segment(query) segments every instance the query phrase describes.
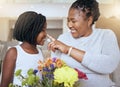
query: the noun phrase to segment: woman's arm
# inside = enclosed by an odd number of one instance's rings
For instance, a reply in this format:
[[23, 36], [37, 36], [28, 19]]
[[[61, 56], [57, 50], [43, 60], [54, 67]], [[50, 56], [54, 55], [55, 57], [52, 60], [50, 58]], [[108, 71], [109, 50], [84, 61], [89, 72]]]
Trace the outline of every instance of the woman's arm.
[[47, 36], [51, 39], [52, 43], [51, 41], [48, 45], [48, 49], [53, 51], [54, 52], [57, 50], [61, 51], [63, 53], [68, 55], [69, 53], [69, 57], [70, 56], [76, 60], [80, 62], [82, 62], [83, 57], [85, 53], [85, 51], [79, 50], [78, 49], [67, 45], [58, 40], [55, 40], [53, 37], [49, 36]]
[[92, 70], [99, 73], [104, 74], [112, 73], [117, 67], [120, 61], [120, 52], [116, 36], [115, 35], [111, 30], [108, 30], [104, 35], [102, 38], [102, 42], [101, 44], [102, 48], [101, 49], [101, 53], [98, 54], [89, 52], [90, 51], [86, 51], [86, 52], [83, 59], [82, 64]]
[[[93, 71], [96, 72], [104, 74], [113, 72], [117, 66], [120, 60], [120, 53], [116, 37], [114, 33], [110, 31], [108, 32], [106, 32], [106, 33], [103, 38], [102, 37], [103, 43], [101, 45], [102, 48], [101, 53], [97, 54], [94, 52], [91, 53], [91, 52], [88, 51], [90, 50], [86, 51], [86, 52], [73, 47], [73, 48], [70, 53], [70, 56], [79, 62], [84, 66]], [[61, 51], [62, 53], [67, 54], [69, 53], [69, 48], [71, 47], [57, 40], [56, 40], [52, 42], [48, 45], [49, 49], [53, 50], [54, 52], [57, 49]]]
[[17, 54], [16, 48], [10, 48], [7, 52], [4, 59], [3, 63], [2, 72], [1, 84], [0, 87], [8, 87], [11, 82], [13, 81], [14, 71], [15, 65]]

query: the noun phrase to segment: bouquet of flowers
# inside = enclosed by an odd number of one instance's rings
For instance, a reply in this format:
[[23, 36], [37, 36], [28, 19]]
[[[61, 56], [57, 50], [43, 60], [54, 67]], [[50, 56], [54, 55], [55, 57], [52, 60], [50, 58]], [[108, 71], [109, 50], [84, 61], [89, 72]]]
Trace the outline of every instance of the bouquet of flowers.
[[[87, 78], [86, 74], [82, 72], [77, 69], [72, 68], [66, 65], [66, 63], [59, 58], [47, 58], [44, 62], [40, 61], [38, 62], [39, 66], [38, 65], [38, 70], [34, 70], [32, 69], [28, 70], [28, 74], [27, 72], [28, 76], [27, 77], [23, 77], [21, 74], [22, 71], [20, 70], [16, 71], [15, 75], [22, 78], [22, 86], [35, 87], [76, 87], [80, 84], [78, 83], [77, 83], [79, 79], [87, 79]], [[40, 77], [36, 75], [37, 72], [41, 72], [42, 73], [42, 77], [40, 80]], [[10, 87], [16, 87], [12, 84], [10, 84]]]

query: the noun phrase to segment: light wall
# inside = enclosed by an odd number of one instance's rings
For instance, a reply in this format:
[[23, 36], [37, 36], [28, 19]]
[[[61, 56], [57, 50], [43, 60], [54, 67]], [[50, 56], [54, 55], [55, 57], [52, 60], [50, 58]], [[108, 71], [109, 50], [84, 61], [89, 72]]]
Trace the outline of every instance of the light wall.
[[[9, 36], [9, 32], [11, 28], [12, 25], [10, 23], [11, 20], [16, 20], [19, 15], [25, 11], [35, 11], [39, 13], [41, 13], [46, 16], [48, 20], [53, 21], [56, 23], [57, 23], [56, 20], [58, 21], [59, 24], [59, 21], [62, 21], [62, 24], [60, 28], [64, 30], [61, 31], [66, 32], [67, 30], [66, 21], [67, 21], [66, 19], [70, 5], [72, 4], [68, 3], [70, 4], [62, 4], [64, 3], [58, 4], [53, 4], [49, 3], [51, 4], [47, 3], [48, 4], [43, 3], [45, 4], [0, 4], [0, 40], [2, 40], [7, 41]], [[115, 5], [109, 4], [100, 4], [100, 9], [101, 15], [106, 16], [104, 17], [109, 17], [113, 16], [113, 6]], [[53, 26], [57, 26], [55, 28], [57, 29], [58, 24], [54, 24]], [[51, 24], [51, 22], [48, 23]], [[51, 26], [50, 24], [49, 27]]]
[[9, 31], [8, 26], [9, 28], [9, 22], [8, 18], [0, 18], [0, 40], [5, 41], [6, 41], [8, 37]]
[[46, 17], [61, 17], [59, 18], [67, 16], [69, 6], [71, 5], [69, 4], [51, 4], [47, 3], [49, 4], [4, 4], [0, 5], [1, 6], [0, 9], [0, 17], [17, 17], [22, 13], [26, 11], [36, 11], [36, 12], [44, 14]]
[[[17, 4], [11, 4], [13, 3], [9, 4], [5, 3], [6, 4], [0, 4], [0, 17], [17, 17], [22, 13], [26, 11], [36, 11], [36, 12], [44, 14], [46, 17], [60, 17], [58, 18], [66, 17], [70, 6], [71, 4], [72, 3], [66, 4], [68, 3], [55, 3], [57, 4], [53, 3], [49, 3], [33, 4], [21, 4], [15, 3]], [[103, 15], [108, 17], [114, 15], [115, 7], [116, 7], [118, 2], [117, 3], [109, 4], [100, 4], [100, 11]]]

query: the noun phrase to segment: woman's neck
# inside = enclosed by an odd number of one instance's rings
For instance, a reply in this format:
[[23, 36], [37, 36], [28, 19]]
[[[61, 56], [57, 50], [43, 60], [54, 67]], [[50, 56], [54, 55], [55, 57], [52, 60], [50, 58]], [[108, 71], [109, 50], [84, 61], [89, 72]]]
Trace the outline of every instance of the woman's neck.
[[91, 29], [93, 28], [89, 28], [88, 30], [87, 28], [87, 32], [86, 30], [82, 36], [79, 37], [87, 37], [91, 35], [93, 30]]
[[90, 35], [91, 35], [93, 30], [91, 28], [89, 29], [88, 30], [86, 33], [85, 37], [89, 36]]

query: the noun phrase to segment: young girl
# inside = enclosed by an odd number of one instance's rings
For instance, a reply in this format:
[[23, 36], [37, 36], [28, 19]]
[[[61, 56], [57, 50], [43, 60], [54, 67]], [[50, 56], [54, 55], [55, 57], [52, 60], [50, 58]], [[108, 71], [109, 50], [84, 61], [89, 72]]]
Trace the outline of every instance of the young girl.
[[22, 69], [22, 73], [24, 77], [29, 69], [31, 68], [36, 69], [38, 65], [38, 63], [37, 65], [38, 60], [43, 60], [43, 56], [41, 50], [39, 49], [37, 49], [37, 45], [43, 45], [46, 37], [46, 29], [47, 25], [46, 21], [46, 17], [41, 14], [36, 14], [38, 13], [31, 11], [27, 11], [29, 12], [24, 12], [24, 13], [20, 15], [15, 25], [14, 31], [13, 34], [13, 38], [17, 40], [22, 42], [23, 43], [14, 47], [12, 47], [7, 51], [3, 64], [2, 74], [1, 85], [0, 87], [8, 87], [10, 83], [12, 83], [21, 86], [21, 82], [15, 77], [14, 76], [14, 72], [19, 69]]

